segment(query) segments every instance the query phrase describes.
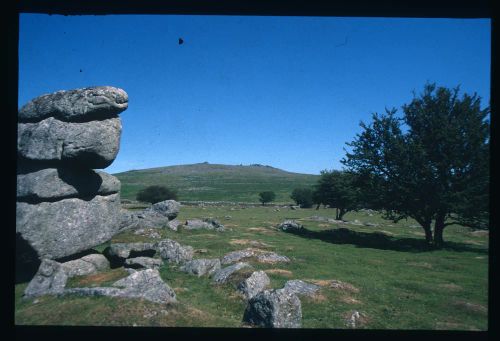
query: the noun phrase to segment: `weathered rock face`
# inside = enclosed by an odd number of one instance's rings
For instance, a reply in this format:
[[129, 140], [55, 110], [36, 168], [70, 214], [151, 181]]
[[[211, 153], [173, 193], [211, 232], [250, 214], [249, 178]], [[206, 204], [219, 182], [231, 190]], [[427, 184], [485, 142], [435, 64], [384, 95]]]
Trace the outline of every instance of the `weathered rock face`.
[[178, 214], [180, 209], [180, 204], [173, 200], [167, 200], [155, 204], [148, 208], [137, 213], [124, 211], [122, 212], [121, 227], [126, 229], [162, 228], [167, 227], [177, 231], [178, 224], [170, 225], [174, 220]]
[[249, 264], [244, 262], [240, 262], [221, 269], [215, 272], [212, 278], [212, 281], [218, 284], [222, 284], [227, 282], [230, 276], [234, 273], [244, 268], [251, 268], [253, 267]]
[[133, 273], [127, 277], [113, 283], [113, 287], [78, 288], [67, 289], [59, 293], [63, 295], [68, 294], [73, 294], [85, 296], [107, 296], [114, 297], [137, 298], [142, 298], [157, 303], [164, 304], [176, 302], [176, 296], [174, 291], [162, 280], [158, 271], [151, 269], [146, 269], [148, 270], [138, 271]]
[[77, 123], [60, 121], [51, 117], [40, 122], [34, 123], [19, 123], [17, 147], [19, 156], [25, 159], [33, 161], [63, 161], [67, 163], [79, 164], [88, 168], [105, 168], [113, 162], [119, 150], [121, 130], [121, 121], [118, 117], [103, 120]]
[[128, 105], [128, 96], [126, 92], [121, 89], [108, 86], [100, 86], [66, 91], [60, 91], [50, 94], [40, 96], [30, 101], [19, 110], [18, 116], [19, 122], [36, 122], [44, 119], [48, 117], [54, 117], [66, 121], [77, 121], [99, 119], [105, 117], [114, 116], [127, 109]]
[[305, 282], [301, 280], [290, 280], [285, 283], [285, 285], [283, 289], [288, 291], [293, 294], [299, 295], [310, 296], [314, 295], [321, 288], [317, 285]]
[[177, 201], [173, 200], [166, 200], [153, 204], [150, 209], [148, 210], [153, 212], [166, 217], [170, 220], [172, 220], [176, 218], [180, 210], [180, 205]]
[[69, 278], [76, 276], [81, 276], [93, 274], [101, 271], [109, 269], [110, 265], [109, 261], [103, 255], [99, 254], [91, 254], [78, 259], [74, 260], [63, 263], [61, 265], [64, 270]]
[[18, 147], [16, 230], [19, 240], [28, 244], [39, 258], [56, 259], [72, 255], [91, 248], [108, 240], [121, 229], [120, 202], [120, 181], [113, 176], [93, 169], [107, 167], [113, 162], [119, 150], [121, 130], [121, 122], [118, 114], [127, 108], [128, 96], [123, 90], [111, 87], [94, 87], [53, 93], [35, 98], [20, 109], [18, 115]]
[[183, 225], [184, 228], [189, 230], [200, 229], [204, 229], [220, 231], [224, 231], [224, 226], [217, 221], [218, 220], [212, 219], [207, 218], [202, 220], [198, 219], [187, 220], [184, 226]]
[[41, 258], [57, 259], [83, 251], [107, 241], [119, 231], [119, 216], [120, 208], [119, 193], [106, 196], [96, 196], [90, 200], [86, 200], [75, 198], [65, 199], [53, 202], [43, 202], [36, 204], [31, 204], [23, 202], [17, 202], [16, 211], [16, 230], [36, 251]]
[[163, 263], [161, 259], [154, 258], [148, 257], [136, 257], [134, 258], [130, 258], [125, 261], [125, 266], [136, 269], [158, 269]]
[[238, 284], [237, 289], [247, 298], [245, 299], [250, 299], [266, 288], [270, 283], [270, 279], [264, 271], [257, 271], [252, 273], [250, 277]]
[[300, 328], [302, 319], [301, 304], [300, 300], [295, 294], [283, 289], [266, 290], [258, 294], [249, 300], [247, 307], [244, 314], [243, 321], [256, 326], [271, 328]]
[[166, 260], [171, 263], [183, 263], [192, 260], [194, 252], [194, 249], [190, 246], [183, 246], [177, 242], [169, 239], [161, 240], [157, 245], [157, 249], [159, 252], [162, 259]]
[[47, 201], [57, 199], [76, 197], [85, 197], [97, 195], [108, 195], [120, 192], [121, 183], [117, 178], [104, 172], [78, 168], [62, 168], [48, 168], [24, 174], [17, 175], [17, 199], [25, 201]]
[[106, 254], [110, 257], [122, 258], [123, 259], [129, 258], [132, 252], [139, 253], [151, 253], [153, 256], [156, 252], [156, 243], [144, 243], [138, 242], [136, 243], [115, 243], [111, 244], [109, 248], [105, 250]]
[[24, 296], [27, 298], [39, 296], [47, 294], [56, 294], [60, 293], [64, 290], [68, 277], [66, 272], [60, 263], [47, 259], [43, 259], [39, 268], [36, 274], [25, 289]]
[[200, 277], [206, 274], [211, 275], [217, 271], [221, 269], [221, 264], [219, 259], [195, 259], [197, 260], [192, 260], [185, 263], [179, 270], [192, 274], [196, 275]]

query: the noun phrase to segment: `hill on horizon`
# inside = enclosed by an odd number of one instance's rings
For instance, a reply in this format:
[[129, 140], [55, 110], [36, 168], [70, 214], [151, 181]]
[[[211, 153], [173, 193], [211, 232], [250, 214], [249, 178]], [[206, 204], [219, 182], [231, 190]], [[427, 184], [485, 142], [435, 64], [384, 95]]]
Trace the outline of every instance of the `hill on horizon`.
[[317, 182], [319, 175], [295, 173], [264, 165], [257, 164], [249, 165], [234, 165], [212, 164], [206, 162], [194, 164], [168, 166], [122, 172], [113, 174], [120, 180], [122, 185], [121, 194], [122, 199], [134, 200], [138, 191], [150, 185], [161, 185], [177, 190], [180, 201], [221, 201], [244, 202], [259, 202], [258, 192], [266, 191], [274, 191], [276, 195], [275, 202], [286, 203], [291, 203], [290, 195], [294, 188], [301, 187], [310, 187]]

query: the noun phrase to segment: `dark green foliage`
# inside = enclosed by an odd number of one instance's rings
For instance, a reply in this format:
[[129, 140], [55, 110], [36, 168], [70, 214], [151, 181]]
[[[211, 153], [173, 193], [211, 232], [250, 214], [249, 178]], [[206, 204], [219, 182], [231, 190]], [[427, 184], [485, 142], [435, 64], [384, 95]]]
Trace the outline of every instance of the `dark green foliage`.
[[298, 205], [302, 208], [308, 208], [312, 207], [313, 203], [313, 192], [311, 189], [307, 188], [297, 188], [292, 191], [291, 197], [296, 203]]
[[319, 206], [320, 204], [327, 205], [337, 209], [336, 214], [336, 219], [340, 221], [346, 212], [360, 208], [360, 192], [355, 183], [356, 178], [354, 174], [341, 171], [335, 170], [329, 172], [325, 170], [321, 172], [321, 176], [315, 188], [313, 195], [313, 201]]
[[[354, 141], [347, 144], [353, 148], [342, 161], [351, 171], [357, 174], [365, 197], [372, 207], [384, 209], [387, 217], [396, 221], [411, 216], [424, 228], [427, 241], [439, 246], [443, 243], [442, 233], [446, 226], [456, 223], [475, 228], [484, 228], [488, 227], [489, 207], [489, 124], [488, 120], [489, 108], [481, 109], [479, 96], [464, 94], [460, 99], [458, 95], [459, 89], [436, 88], [435, 84], [427, 84], [419, 97], [415, 97], [411, 103], [403, 106], [404, 117], [400, 118], [396, 117], [396, 109], [390, 110], [384, 115], [373, 114], [373, 122], [369, 125], [361, 123], [363, 130]], [[434, 221], [434, 236], [430, 229]]]
[[154, 186], [149, 186], [143, 189], [138, 192], [136, 198], [138, 201], [149, 202], [154, 204], [155, 203], [166, 200], [177, 200], [177, 192], [164, 186], [152, 185]]
[[272, 191], [265, 191], [259, 193], [259, 201], [263, 204], [274, 201], [276, 197], [276, 194]]

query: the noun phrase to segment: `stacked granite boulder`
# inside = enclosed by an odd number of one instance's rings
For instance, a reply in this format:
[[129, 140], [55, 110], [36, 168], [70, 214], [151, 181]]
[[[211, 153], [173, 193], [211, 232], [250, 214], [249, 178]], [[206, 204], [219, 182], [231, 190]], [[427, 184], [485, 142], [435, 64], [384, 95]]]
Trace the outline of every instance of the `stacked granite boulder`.
[[104, 172], [92, 170], [107, 167], [113, 162], [119, 150], [121, 130], [121, 121], [118, 115], [128, 107], [128, 95], [121, 89], [105, 86], [58, 92], [38, 97], [23, 106], [18, 113], [18, 146], [16, 230], [18, 239], [28, 244], [36, 253], [38, 259], [57, 259], [73, 255], [107, 241], [120, 230], [120, 183], [118, 179]]

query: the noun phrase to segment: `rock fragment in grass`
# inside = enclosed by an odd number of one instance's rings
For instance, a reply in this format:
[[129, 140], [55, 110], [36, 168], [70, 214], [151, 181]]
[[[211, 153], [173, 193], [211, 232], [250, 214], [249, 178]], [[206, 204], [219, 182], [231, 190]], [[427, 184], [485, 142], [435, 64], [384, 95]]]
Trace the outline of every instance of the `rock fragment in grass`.
[[180, 269], [180, 270], [188, 273], [196, 275], [200, 277], [206, 274], [211, 275], [217, 271], [221, 269], [221, 264], [219, 259], [197, 259], [186, 262]]
[[214, 283], [221, 284], [226, 283], [231, 275], [237, 271], [244, 268], [249, 268], [253, 267], [250, 264], [242, 262], [240, 262], [221, 269], [215, 272], [212, 279]]
[[97, 273], [97, 272], [109, 269], [110, 264], [106, 257], [100, 254], [91, 254], [78, 259], [74, 260], [63, 263], [61, 265], [66, 272], [69, 278], [77, 276], [81, 276], [93, 274]]
[[242, 293], [248, 301], [250, 299], [266, 288], [270, 283], [270, 279], [264, 271], [256, 271], [251, 274], [251, 276], [239, 283], [237, 287], [238, 291]]
[[177, 242], [169, 239], [161, 240], [157, 245], [157, 250], [159, 251], [161, 258], [171, 263], [177, 263], [177, 264], [186, 262], [192, 260], [194, 252], [194, 249], [190, 246], [183, 246]]
[[220, 222], [214, 219], [210, 218], [206, 218], [202, 220], [198, 219], [187, 220], [185, 224], [183, 226], [184, 228], [189, 230], [204, 229], [220, 231], [220, 232], [224, 231], [224, 225], [220, 224]]
[[285, 220], [285, 221], [278, 225], [278, 228], [283, 231], [299, 231], [303, 229], [305, 227], [294, 220]]
[[134, 258], [130, 258], [125, 261], [125, 266], [129, 268], [138, 269], [158, 269], [163, 263], [161, 259], [154, 258], [148, 257], [136, 257]]
[[43, 259], [37, 272], [24, 291], [24, 297], [28, 298], [35, 297], [47, 294], [57, 294], [63, 292], [67, 282], [68, 276], [61, 264], [55, 261], [47, 259]]
[[285, 285], [283, 289], [297, 295], [312, 296], [318, 291], [320, 290], [320, 287], [317, 285], [305, 282], [301, 280], [290, 280], [285, 283]]
[[259, 293], [249, 300], [243, 317], [243, 321], [252, 325], [269, 328], [300, 328], [302, 320], [301, 303], [299, 299], [295, 294], [283, 289], [278, 289], [274, 290], [266, 290]]

